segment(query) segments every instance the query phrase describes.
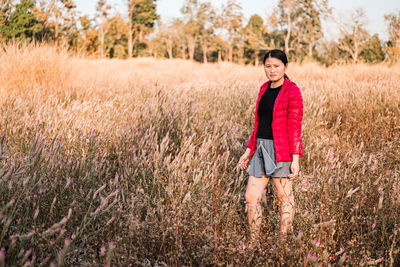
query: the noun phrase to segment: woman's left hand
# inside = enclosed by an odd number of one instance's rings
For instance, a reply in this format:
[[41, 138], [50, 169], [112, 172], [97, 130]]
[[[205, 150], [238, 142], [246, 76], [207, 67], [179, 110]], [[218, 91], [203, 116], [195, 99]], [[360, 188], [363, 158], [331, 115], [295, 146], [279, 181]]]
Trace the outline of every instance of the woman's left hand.
[[296, 178], [299, 172], [299, 155], [293, 155], [293, 159], [291, 165], [291, 171], [292, 173], [288, 175], [290, 179]]

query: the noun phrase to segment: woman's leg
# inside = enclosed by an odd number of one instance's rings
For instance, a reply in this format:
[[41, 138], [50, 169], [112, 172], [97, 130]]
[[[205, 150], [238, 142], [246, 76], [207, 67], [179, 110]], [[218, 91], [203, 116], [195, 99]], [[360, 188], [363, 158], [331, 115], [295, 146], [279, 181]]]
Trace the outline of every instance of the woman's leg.
[[262, 212], [260, 202], [264, 193], [264, 190], [270, 179], [266, 176], [259, 178], [253, 176], [249, 176], [248, 182], [245, 195], [246, 202], [248, 215], [248, 220], [250, 231], [250, 239], [253, 241], [257, 240], [259, 236], [260, 228], [262, 220]]
[[293, 191], [293, 184], [291, 179], [285, 178], [272, 178], [277, 190], [281, 192], [277, 194], [282, 196], [280, 196], [281, 205], [280, 209], [281, 213], [281, 225], [280, 230], [281, 234], [287, 234], [287, 232], [292, 230], [292, 226], [294, 217], [295, 209], [295, 205]]

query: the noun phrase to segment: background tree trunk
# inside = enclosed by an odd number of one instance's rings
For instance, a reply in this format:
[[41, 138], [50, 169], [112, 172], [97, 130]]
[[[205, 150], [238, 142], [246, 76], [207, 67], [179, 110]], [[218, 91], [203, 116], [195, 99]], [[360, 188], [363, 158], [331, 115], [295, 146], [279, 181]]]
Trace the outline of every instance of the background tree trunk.
[[173, 58], [173, 54], [172, 50], [173, 48], [173, 44], [171, 39], [170, 36], [167, 40], [167, 51], [169, 59], [172, 59]]
[[233, 56], [233, 45], [231, 44], [229, 44], [228, 49], [228, 62], [232, 62]]

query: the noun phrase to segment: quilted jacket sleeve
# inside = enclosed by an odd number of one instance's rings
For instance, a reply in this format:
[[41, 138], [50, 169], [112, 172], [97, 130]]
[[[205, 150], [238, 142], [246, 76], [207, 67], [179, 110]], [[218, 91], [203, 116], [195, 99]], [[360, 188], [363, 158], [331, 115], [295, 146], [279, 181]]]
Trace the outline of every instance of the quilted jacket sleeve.
[[289, 89], [288, 110], [288, 119], [287, 124], [288, 122], [287, 128], [289, 141], [290, 155], [297, 154], [301, 157], [303, 156], [303, 149], [301, 137], [301, 133], [303, 113], [303, 101], [301, 93], [299, 88], [294, 84], [292, 84]]
[[249, 141], [247, 145], [248, 146], [246, 147], [251, 149], [253, 146], [254, 141], [255, 137], [254, 139], [255, 132], [254, 128], [253, 131], [250, 137]]

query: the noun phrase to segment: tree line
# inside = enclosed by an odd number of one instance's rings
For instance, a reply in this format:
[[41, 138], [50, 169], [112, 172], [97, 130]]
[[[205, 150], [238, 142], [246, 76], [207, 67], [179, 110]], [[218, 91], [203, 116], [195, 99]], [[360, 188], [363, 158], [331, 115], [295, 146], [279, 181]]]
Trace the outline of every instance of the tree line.
[[[400, 11], [384, 15], [387, 27], [388, 40], [381, 40], [377, 34], [371, 35], [366, 29], [366, 18], [363, 8], [355, 9], [349, 18], [333, 16], [327, 0], [279, 0], [277, 5], [265, 19], [255, 13], [246, 21], [241, 6], [237, 0], [227, 0], [218, 8], [212, 5], [211, 1], [185, 0], [180, 10], [182, 16], [165, 22], [156, 12], [157, 0], [124, 0], [126, 15], [115, 12], [106, 0], [98, 0], [96, 4], [96, 12], [93, 17], [79, 13], [73, 0], [0, 0], [0, 45], [9, 43], [50, 42], [66, 44], [71, 51], [96, 57], [125, 58], [148, 56], [159, 58], [177, 58], [188, 59], [206, 63], [226, 61], [244, 64], [259, 64], [265, 51], [275, 48], [283, 49], [293, 61], [301, 62], [305, 60], [316, 61], [326, 65], [351, 62], [379, 63], [383, 61], [392, 62], [400, 62]], [[338, 40], [327, 40], [322, 29], [322, 21], [328, 18], [333, 20], [336, 31], [340, 33]]]

